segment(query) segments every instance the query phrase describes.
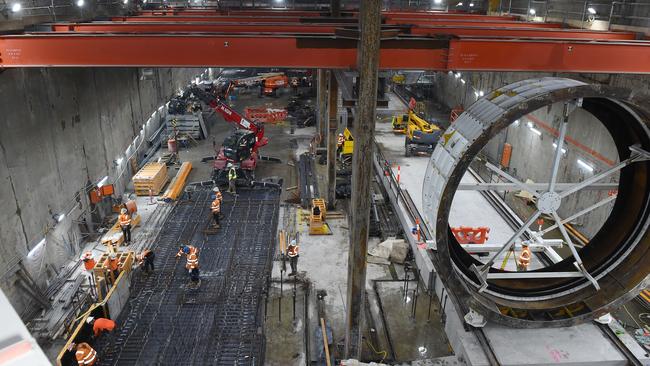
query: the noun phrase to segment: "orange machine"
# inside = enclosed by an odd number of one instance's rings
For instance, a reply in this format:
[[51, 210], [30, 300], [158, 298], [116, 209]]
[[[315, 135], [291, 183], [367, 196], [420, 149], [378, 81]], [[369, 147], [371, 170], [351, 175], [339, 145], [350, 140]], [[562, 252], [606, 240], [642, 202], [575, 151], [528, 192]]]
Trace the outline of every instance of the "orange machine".
[[284, 88], [288, 87], [289, 83], [289, 79], [286, 75], [282, 74], [283, 75], [278, 75], [269, 77], [263, 79], [263, 94], [270, 96], [275, 96], [276, 90], [280, 88]]
[[231, 86], [240, 87], [247, 87], [260, 86], [260, 95], [275, 96], [276, 94], [276, 90], [280, 88], [285, 88], [289, 86], [289, 78], [283, 73], [261, 73], [256, 76], [231, 80], [230, 84], [228, 87], [230, 90]]

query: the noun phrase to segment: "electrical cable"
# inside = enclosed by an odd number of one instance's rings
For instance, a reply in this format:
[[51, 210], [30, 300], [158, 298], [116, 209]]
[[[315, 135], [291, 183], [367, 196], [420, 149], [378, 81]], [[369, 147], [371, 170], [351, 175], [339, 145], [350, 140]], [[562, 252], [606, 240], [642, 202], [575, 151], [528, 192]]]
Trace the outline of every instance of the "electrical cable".
[[639, 324], [634, 316], [632, 316], [632, 315], [627, 308], [626, 304], [625, 306], [624, 304], [623, 307], [626, 313], [627, 313], [637, 326], [637, 327], [642, 329], [643, 327]]
[[366, 339], [366, 344], [372, 349], [375, 354], [382, 355], [383, 353], [383, 356], [380, 362], [382, 362], [386, 359], [387, 355], [387, 351], [383, 350], [381, 351], [377, 351], [371, 343]]

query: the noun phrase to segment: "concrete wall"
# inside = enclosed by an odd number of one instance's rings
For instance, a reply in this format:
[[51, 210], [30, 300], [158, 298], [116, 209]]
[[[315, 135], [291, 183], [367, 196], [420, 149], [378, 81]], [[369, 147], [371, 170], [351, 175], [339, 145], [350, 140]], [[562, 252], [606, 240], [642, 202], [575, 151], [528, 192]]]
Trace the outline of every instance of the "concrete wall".
[[[561, 122], [563, 106], [559, 104], [536, 111], [526, 118], [522, 118], [517, 125], [513, 124], [493, 139], [484, 149], [482, 153], [487, 159], [496, 164], [500, 162], [504, 143], [508, 142], [514, 147], [509, 172], [523, 180], [530, 179], [536, 182], [548, 182], [552, 160], [555, 152], [553, 130], [558, 131]], [[619, 160], [612, 138], [599, 121], [588, 112], [578, 108], [570, 117], [567, 134], [573, 141], [567, 143], [567, 151], [561, 159], [558, 182], [577, 182], [607, 169]], [[522, 73], [478, 73], [458, 74], [438, 73], [435, 78], [436, 98], [442, 104], [451, 108], [460, 104], [467, 107], [476, 101], [482, 91], [486, 94], [490, 91], [513, 82], [541, 76], [540, 74]], [[628, 87], [646, 93], [650, 93], [650, 85], [646, 76], [606, 75], [561, 75], [587, 81]], [[566, 217], [607, 197], [608, 191], [582, 191], [565, 200], [559, 212], [561, 216]], [[611, 209], [611, 205], [607, 205], [580, 219], [576, 220], [577, 228], [588, 236], [595, 234], [600, 227]], [[593, 173], [576, 163], [579, 158], [594, 168]], [[617, 181], [617, 174], [602, 182]], [[537, 130], [541, 132], [541, 136], [531, 130], [529, 123]]]
[[[22, 260], [43, 291], [62, 265], [78, 254], [86, 230], [90, 221], [100, 219], [103, 214], [101, 206], [91, 216], [88, 201], [88, 188], [104, 176], [111, 176], [110, 182], [116, 182], [116, 198], [122, 193], [131, 175], [126, 159], [117, 167], [114, 160], [125, 156], [125, 152], [153, 112], [181, 87], [187, 85], [192, 77], [204, 71], [193, 69], [154, 69], [152, 74], [143, 79], [139, 69], [111, 69], [72, 68], [68, 69], [10, 69], [0, 73], [0, 107], [3, 117], [0, 121], [0, 226], [0, 285], [17, 309], [29, 310], [30, 299], [24, 293], [15, 289], [15, 262]], [[51, 216], [66, 212], [65, 218], [59, 224]], [[149, 133], [158, 126], [146, 126]], [[123, 169], [122, 179], [114, 181]], [[44, 245], [37, 245], [43, 238], [47, 238]]]

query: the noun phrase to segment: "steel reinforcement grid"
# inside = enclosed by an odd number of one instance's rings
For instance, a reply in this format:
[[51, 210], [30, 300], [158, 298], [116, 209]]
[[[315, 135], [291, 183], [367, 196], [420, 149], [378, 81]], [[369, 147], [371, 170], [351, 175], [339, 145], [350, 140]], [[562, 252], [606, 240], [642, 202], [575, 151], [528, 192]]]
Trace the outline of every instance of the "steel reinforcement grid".
[[[179, 201], [170, 214], [153, 246], [155, 254], [155, 272], [149, 276], [136, 269], [132, 282], [129, 300], [117, 322], [117, 329], [111, 334], [102, 336], [95, 345], [99, 353], [99, 365], [262, 365], [264, 361], [263, 307], [269, 278], [278, 222], [279, 189], [240, 189], [236, 197], [226, 193], [222, 206], [221, 228], [213, 234], [206, 230], [211, 223], [210, 204], [212, 199], [210, 190], [196, 191], [190, 199]], [[198, 289], [188, 288], [189, 276], [185, 267], [185, 258], [175, 258], [180, 243], [189, 243], [199, 248], [201, 283]]]

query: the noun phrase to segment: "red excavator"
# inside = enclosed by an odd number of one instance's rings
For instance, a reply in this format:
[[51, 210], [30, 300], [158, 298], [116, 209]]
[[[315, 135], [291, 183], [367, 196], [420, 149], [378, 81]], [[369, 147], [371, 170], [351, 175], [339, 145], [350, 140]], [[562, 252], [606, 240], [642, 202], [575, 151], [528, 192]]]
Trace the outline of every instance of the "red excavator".
[[[230, 163], [237, 169], [238, 183], [248, 185], [250, 185], [254, 179], [254, 173], [259, 157], [259, 148], [267, 144], [269, 139], [264, 136], [264, 126], [262, 123], [249, 121], [225, 103], [222, 98], [218, 97], [193, 85], [187, 92], [200, 99], [218, 113], [222, 115], [225, 120], [235, 125], [238, 129], [232, 134], [225, 139], [223, 144], [217, 153], [214, 162], [213, 180], [219, 184], [223, 184], [228, 181], [227, 176]], [[274, 160], [270, 158], [264, 158], [267, 160]]]

